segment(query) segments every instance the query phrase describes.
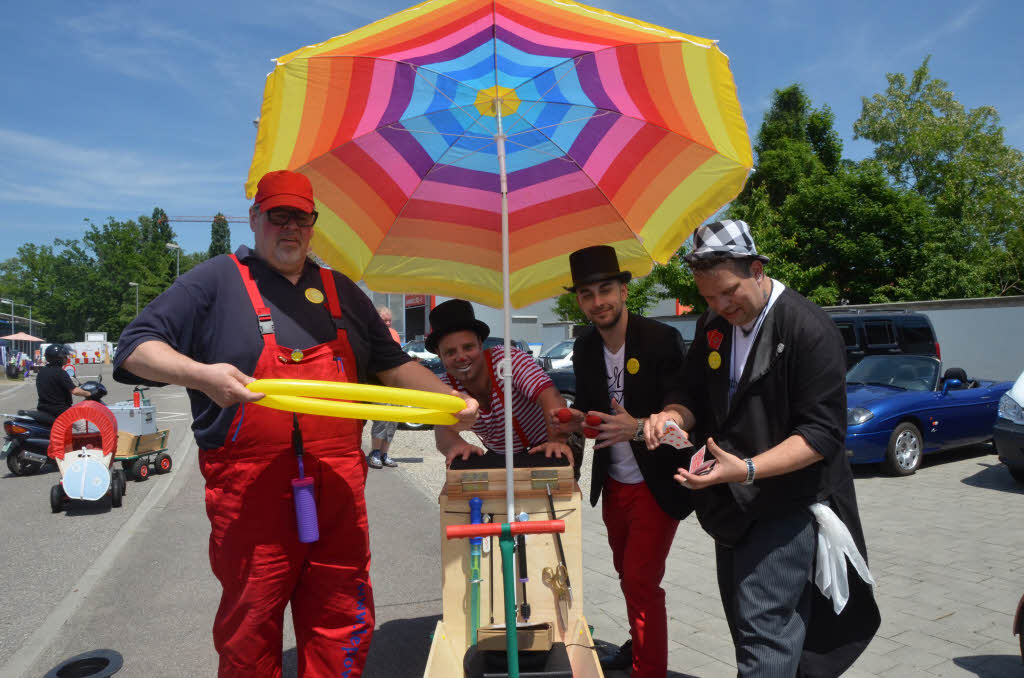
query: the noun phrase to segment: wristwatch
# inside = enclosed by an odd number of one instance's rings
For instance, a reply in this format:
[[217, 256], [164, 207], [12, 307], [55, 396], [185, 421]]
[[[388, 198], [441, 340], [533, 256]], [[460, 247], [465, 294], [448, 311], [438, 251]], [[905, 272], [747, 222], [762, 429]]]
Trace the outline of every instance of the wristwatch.
[[756, 469], [753, 460], [750, 458], [745, 458], [744, 460], [746, 464], [747, 470], [747, 475], [745, 480], [741, 482], [741, 485], [749, 485], [753, 484], [755, 477]]
[[633, 441], [639, 442], [644, 441], [644, 427], [647, 420], [646, 418], [637, 418], [637, 428], [632, 438]]

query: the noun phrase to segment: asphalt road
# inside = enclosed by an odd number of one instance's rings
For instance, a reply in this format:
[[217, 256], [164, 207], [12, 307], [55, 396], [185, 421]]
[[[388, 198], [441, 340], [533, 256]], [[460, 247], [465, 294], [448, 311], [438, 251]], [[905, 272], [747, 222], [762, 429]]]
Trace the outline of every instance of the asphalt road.
[[[0, 480], [0, 542], [3, 546], [7, 586], [0, 612], [0, 668], [25, 645], [72, 590], [150, 494], [166, 486], [174, 475], [153, 475], [145, 482], [129, 481], [122, 507], [112, 509], [107, 501], [70, 503], [64, 513], [52, 514], [49, 504], [50, 487], [59, 481], [59, 472], [50, 464], [35, 476], [12, 476], [4, 463]], [[146, 393], [156, 407], [159, 428], [170, 428], [169, 444], [172, 452], [190, 438], [187, 401], [183, 389], [152, 389]], [[0, 382], [0, 412], [8, 413], [34, 408], [37, 402], [34, 377], [25, 382]], [[104, 401], [108, 404], [131, 398], [131, 387], [113, 382], [110, 365], [79, 365], [78, 372], [81, 382], [100, 375], [109, 392]]]
[[[130, 482], [123, 508], [75, 506], [60, 515], [49, 512], [48, 489], [58, 479], [55, 471], [32, 477], [0, 476], [0, 541], [3, 545], [6, 589], [0, 611], [0, 677], [38, 678], [63, 660], [91, 649], [110, 648], [122, 653], [125, 663], [117, 678], [144, 678], [214, 675], [216, 658], [209, 633], [220, 590], [209, 569], [206, 548], [209, 525], [203, 509], [203, 486], [188, 425], [188, 406], [182, 388], [150, 390], [161, 426], [171, 427], [170, 447], [176, 469], [142, 483]], [[1024, 586], [1024, 533], [1018, 528], [1024, 494], [986, 445], [927, 458], [918, 474], [894, 479], [869, 466], [856, 470], [857, 492], [884, 624], [868, 649], [848, 674], [849, 678], [1024, 678], [1017, 639], [1011, 632], [1013, 613]], [[370, 472], [367, 487], [377, 622], [365, 678], [390, 678], [422, 675], [433, 627], [440, 614], [439, 549], [436, 496], [445, 471], [428, 432], [399, 432], [391, 450], [401, 467]], [[680, 524], [664, 578], [669, 610], [669, 676], [711, 678], [735, 675], [735, 663], [713, 576], [713, 545], [692, 518]], [[585, 505], [583, 519], [585, 613], [597, 630], [598, 642], [621, 642], [629, 634], [599, 510]], [[0, 412], [34, 406], [32, 382], [22, 385], [0, 385]], [[295, 676], [295, 641], [286, 622], [285, 676]], [[107, 367], [108, 402], [129, 398], [131, 389], [111, 383]]]

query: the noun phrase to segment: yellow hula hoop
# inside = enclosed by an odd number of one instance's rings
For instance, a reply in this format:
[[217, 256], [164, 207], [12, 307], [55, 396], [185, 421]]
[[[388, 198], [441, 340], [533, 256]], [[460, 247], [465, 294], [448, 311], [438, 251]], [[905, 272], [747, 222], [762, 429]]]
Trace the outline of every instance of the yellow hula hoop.
[[[264, 393], [266, 397], [254, 403], [275, 409], [325, 416], [445, 425], [455, 424], [457, 420], [453, 414], [465, 408], [465, 401], [457, 396], [416, 390], [354, 383], [308, 380], [262, 379], [248, 384], [247, 388], [253, 392]], [[407, 406], [399, 409], [389, 404]], [[371, 402], [349, 402], [354, 400]]]

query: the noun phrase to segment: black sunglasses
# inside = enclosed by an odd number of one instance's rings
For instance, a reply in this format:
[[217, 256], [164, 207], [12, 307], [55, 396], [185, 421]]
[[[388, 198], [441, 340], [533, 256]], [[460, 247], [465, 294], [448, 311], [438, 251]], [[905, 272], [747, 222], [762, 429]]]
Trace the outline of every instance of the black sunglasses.
[[272, 208], [266, 212], [267, 220], [273, 225], [281, 227], [286, 225], [293, 219], [298, 227], [312, 227], [316, 222], [318, 214], [315, 210], [309, 213], [298, 210], [293, 210], [285, 208]]

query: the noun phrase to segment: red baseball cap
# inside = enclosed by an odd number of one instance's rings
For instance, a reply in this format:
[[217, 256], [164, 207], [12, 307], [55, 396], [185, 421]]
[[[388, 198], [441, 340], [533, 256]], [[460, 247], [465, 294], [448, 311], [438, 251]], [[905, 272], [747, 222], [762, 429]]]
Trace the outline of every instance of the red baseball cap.
[[264, 212], [275, 207], [283, 206], [292, 207], [310, 213], [314, 211], [313, 191], [310, 180], [304, 175], [288, 170], [271, 171], [264, 175], [259, 182], [254, 200], [259, 207]]

